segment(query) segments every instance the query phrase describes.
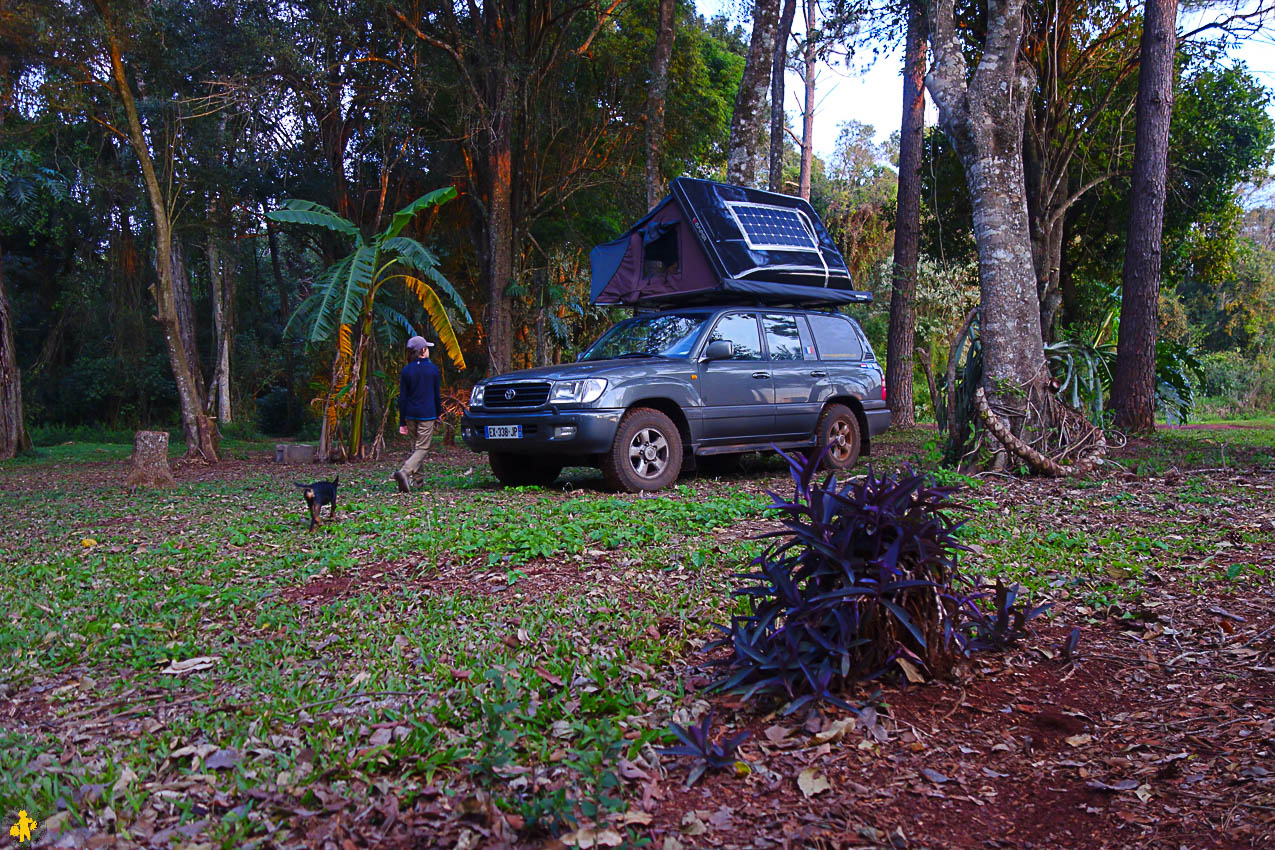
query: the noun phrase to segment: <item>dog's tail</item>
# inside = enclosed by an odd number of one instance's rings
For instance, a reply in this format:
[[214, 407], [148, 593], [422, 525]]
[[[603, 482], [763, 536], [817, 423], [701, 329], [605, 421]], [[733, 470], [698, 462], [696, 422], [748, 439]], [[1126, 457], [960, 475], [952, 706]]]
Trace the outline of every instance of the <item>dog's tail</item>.
[[339, 475], [338, 475], [336, 476], [335, 476], [331, 483], [334, 487], [338, 485], [339, 481]]

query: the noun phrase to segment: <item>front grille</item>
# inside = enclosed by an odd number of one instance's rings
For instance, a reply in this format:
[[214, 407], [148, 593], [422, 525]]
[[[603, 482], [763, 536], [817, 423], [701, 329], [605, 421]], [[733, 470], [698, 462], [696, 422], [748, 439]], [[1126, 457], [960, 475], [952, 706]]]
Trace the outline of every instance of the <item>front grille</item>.
[[488, 385], [485, 392], [483, 407], [490, 409], [531, 408], [541, 406], [547, 401], [550, 390], [550, 382], [513, 382], [509, 383]]

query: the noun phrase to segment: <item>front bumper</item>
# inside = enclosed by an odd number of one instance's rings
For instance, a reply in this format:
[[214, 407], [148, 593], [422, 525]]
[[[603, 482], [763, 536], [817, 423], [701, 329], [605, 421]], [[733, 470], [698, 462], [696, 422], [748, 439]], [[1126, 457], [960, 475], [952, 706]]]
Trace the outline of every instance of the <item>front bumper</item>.
[[[462, 439], [471, 450], [508, 452], [512, 454], [585, 456], [600, 454], [610, 450], [623, 410], [616, 409], [562, 410], [550, 409], [523, 411], [471, 411], [463, 416], [461, 422]], [[520, 425], [523, 437], [514, 439], [487, 439], [486, 426]]]

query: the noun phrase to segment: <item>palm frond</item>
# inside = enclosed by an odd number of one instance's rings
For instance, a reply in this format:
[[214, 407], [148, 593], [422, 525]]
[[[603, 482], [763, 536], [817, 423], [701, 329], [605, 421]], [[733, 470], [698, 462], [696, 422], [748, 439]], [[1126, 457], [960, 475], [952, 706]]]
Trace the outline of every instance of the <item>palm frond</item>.
[[340, 321], [351, 325], [357, 320], [370, 285], [375, 267], [376, 251], [370, 246], [365, 245], [358, 248], [351, 256], [351, 262], [346, 275], [334, 282], [342, 289]]
[[346, 278], [355, 255], [351, 254], [328, 269], [321, 274], [311, 296], [297, 308], [285, 329], [285, 335], [304, 314], [303, 337], [308, 345], [330, 340], [338, 322], [338, 316], [334, 315], [341, 302], [342, 291], [338, 282]]
[[442, 303], [437, 294], [425, 281], [415, 277], [403, 276], [406, 287], [415, 295], [425, 310], [445, 351], [454, 364], [461, 369], [465, 369], [465, 361], [456, 336]]
[[362, 244], [362, 235], [354, 224], [323, 205], [312, 202], [294, 199], [289, 199], [283, 208], [269, 212], [266, 216], [269, 220], [281, 223], [290, 223], [321, 227], [355, 237]]
[[443, 294], [451, 301], [466, 323], [472, 323], [472, 317], [459, 293], [454, 287], [438, 270], [438, 258], [416, 240], [405, 237], [396, 237], [382, 242], [382, 251], [393, 252], [399, 263], [417, 272], [418, 276], [427, 279], [435, 289]]
[[342, 358], [353, 358], [353, 349], [352, 338], [353, 328], [351, 324], [343, 323], [339, 326], [338, 333], [338, 349]]
[[433, 205], [440, 205], [456, 197], [457, 193], [454, 187], [448, 186], [429, 193], [416, 199], [395, 213], [389, 226], [382, 235], [384, 240], [392, 239], [398, 236], [411, 220], [421, 211]]
[[[393, 308], [377, 302], [373, 307], [378, 320], [375, 325], [379, 341], [388, 346], [401, 345], [403, 341], [416, 333], [415, 327], [407, 317]], [[405, 334], [400, 338], [396, 332], [401, 330]]]

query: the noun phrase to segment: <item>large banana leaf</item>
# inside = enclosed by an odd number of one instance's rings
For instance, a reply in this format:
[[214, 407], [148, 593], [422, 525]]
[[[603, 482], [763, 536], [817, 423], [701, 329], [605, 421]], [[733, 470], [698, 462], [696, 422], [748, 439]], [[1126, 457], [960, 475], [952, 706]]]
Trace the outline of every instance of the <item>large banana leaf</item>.
[[407, 237], [396, 237], [382, 242], [382, 253], [392, 252], [400, 264], [408, 267], [430, 282], [434, 289], [446, 295], [460, 313], [465, 322], [472, 322], [472, 317], [458, 292], [437, 269], [438, 261], [435, 255], [415, 240]]
[[380, 235], [384, 241], [398, 236], [416, 214], [432, 205], [440, 205], [456, 197], [457, 193], [454, 187], [449, 186], [429, 193], [417, 199], [395, 213], [388, 228]]
[[285, 331], [285, 335], [289, 334], [296, 323], [303, 330], [301, 335], [309, 345], [331, 339], [337, 323], [333, 314], [339, 306], [342, 293], [339, 289], [337, 281], [348, 277], [349, 269], [354, 258], [352, 254], [333, 265], [320, 276], [311, 296], [304, 301], [290, 319]]
[[275, 222], [301, 224], [321, 227], [353, 236], [362, 243], [361, 234], [354, 224], [323, 205], [308, 201], [293, 199], [285, 202], [284, 208], [267, 213], [267, 218]]
[[334, 284], [342, 289], [340, 323], [353, 324], [358, 320], [365, 297], [371, 284], [376, 260], [376, 250], [370, 246], [362, 245], [351, 256], [351, 261], [348, 271], [343, 278], [335, 280]]
[[425, 310], [448, 356], [459, 369], [464, 369], [466, 365], [460, 346], [442, 303], [433, 289], [424, 281], [415, 277], [403, 276], [406, 287], [415, 295]]

